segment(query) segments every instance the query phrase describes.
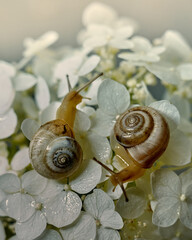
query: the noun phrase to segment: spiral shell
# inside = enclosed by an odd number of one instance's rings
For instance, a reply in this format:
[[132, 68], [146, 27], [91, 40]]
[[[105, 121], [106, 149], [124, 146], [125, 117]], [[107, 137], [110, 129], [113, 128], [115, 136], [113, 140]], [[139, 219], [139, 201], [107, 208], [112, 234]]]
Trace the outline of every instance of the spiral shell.
[[140, 107], [135, 107], [128, 110], [119, 117], [114, 127], [114, 133], [116, 138], [120, 145], [124, 146], [131, 159], [138, 165], [143, 168], [150, 168], [153, 164], [163, 153], [167, 147], [169, 140], [170, 134], [168, 125], [166, 121], [162, 115], [156, 110], [150, 107], [146, 107], [138, 106]]
[[32, 141], [31, 141], [29, 149], [31, 162], [35, 170], [44, 177], [54, 179], [58, 179], [72, 175], [79, 167], [82, 161], [83, 155], [82, 150], [78, 142], [74, 139], [74, 135], [71, 129], [68, 124], [67, 124], [62, 120], [56, 119], [58, 120], [51, 121], [41, 126], [39, 130], [35, 135]]

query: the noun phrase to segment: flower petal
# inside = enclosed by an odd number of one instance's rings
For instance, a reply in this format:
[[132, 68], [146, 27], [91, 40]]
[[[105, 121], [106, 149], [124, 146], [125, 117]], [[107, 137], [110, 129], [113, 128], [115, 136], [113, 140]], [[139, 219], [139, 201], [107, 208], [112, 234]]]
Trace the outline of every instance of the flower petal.
[[8, 216], [13, 218], [21, 222], [23, 222], [27, 220], [32, 216], [35, 211], [35, 209], [32, 205], [32, 202], [34, 202], [34, 198], [27, 194], [16, 193], [10, 195], [4, 200], [1, 203], [1, 208], [6, 212]]
[[31, 218], [24, 222], [17, 222], [15, 228], [16, 233], [20, 240], [30, 240], [37, 239], [35, 238], [41, 235], [41, 234], [45, 229], [47, 224], [45, 216], [40, 212], [42, 211], [36, 211]]
[[115, 240], [119, 240], [121, 239], [118, 231], [111, 229], [109, 229], [101, 227], [97, 230], [97, 239], [102, 240], [111, 240], [111, 239]]
[[166, 119], [170, 129], [172, 132], [179, 124], [180, 120], [180, 116], [179, 112], [176, 107], [172, 104], [168, 103], [170, 102], [166, 100], [162, 100], [160, 101], [154, 102], [149, 105], [150, 107], [154, 108], [160, 112], [165, 118]]
[[48, 107], [50, 100], [50, 96], [49, 89], [46, 82], [42, 77], [38, 77], [37, 86], [36, 84], [35, 93], [35, 99], [38, 106], [40, 110], [42, 110], [46, 108], [47, 107]]
[[48, 107], [43, 110], [40, 116], [40, 120], [41, 124], [43, 124], [49, 121], [56, 119], [56, 112], [58, 108], [61, 104], [60, 102], [52, 102]]
[[26, 192], [32, 195], [37, 195], [41, 193], [45, 188], [47, 184], [48, 180], [40, 175], [34, 170], [24, 173], [21, 179], [22, 183], [22, 187], [24, 188]]
[[55, 197], [53, 198], [44, 205], [45, 209], [45, 213], [47, 217], [48, 223], [49, 223], [59, 228], [70, 224], [75, 221], [78, 217], [80, 213], [82, 205], [82, 204], [81, 200], [77, 194], [71, 191], [66, 191], [68, 192], [63, 191]]
[[75, 223], [71, 224], [70, 227], [65, 227], [67, 228], [60, 229], [60, 231], [64, 239], [71, 240], [86, 240], [95, 239], [96, 233], [96, 224], [94, 218], [90, 215], [82, 211], [80, 216]]
[[23, 169], [30, 163], [29, 154], [29, 149], [28, 147], [24, 147], [15, 154], [11, 162], [11, 166], [13, 170], [18, 171], [22, 170]]
[[180, 207], [180, 204], [178, 199], [173, 197], [163, 197], [157, 204], [153, 213], [152, 220], [153, 224], [154, 224], [161, 227], [167, 227], [173, 225], [177, 220], [179, 216], [178, 212]]
[[32, 119], [26, 119], [22, 122], [21, 127], [21, 129], [26, 138], [29, 138], [27, 139], [32, 140], [33, 137], [39, 128], [40, 126], [41, 125], [34, 120]]
[[13, 82], [15, 90], [18, 91], [23, 91], [28, 89], [35, 85], [37, 82], [37, 81], [36, 77], [30, 74], [21, 72], [22, 73], [19, 73], [14, 79], [13, 77]]
[[20, 179], [14, 174], [10, 173], [6, 173], [6, 174], [0, 176], [0, 190], [1, 188], [4, 192], [9, 193], [14, 193], [20, 190], [21, 185], [20, 184]]
[[173, 171], [166, 169], [161, 169], [156, 171], [151, 174], [152, 187], [155, 198], [160, 199], [166, 197], [173, 197], [177, 198], [180, 195], [181, 191], [181, 185], [179, 177]]
[[94, 70], [100, 61], [100, 57], [96, 55], [91, 55], [93, 56], [88, 57], [88, 59], [86, 59], [86, 60], [83, 64], [78, 72], [79, 77], [80, 76], [83, 76]]
[[107, 228], [120, 229], [123, 227], [123, 221], [120, 215], [116, 211], [112, 210], [105, 210], [101, 216], [100, 221], [101, 225]]
[[189, 140], [181, 131], [176, 129], [176, 130], [171, 133], [171, 135], [168, 146], [166, 150], [160, 159], [162, 159], [165, 164], [173, 165], [178, 166], [182, 166], [187, 164], [190, 163], [191, 159], [191, 145]]
[[103, 191], [99, 189], [95, 189], [92, 194], [87, 195], [84, 201], [84, 209], [97, 219], [101, 219], [100, 218], [105, 210], [114, 210], [115, 207], [114, 204], [113, 200]]
[[138, 188], [134, 187], [131, 187], [126, 190], [127, 195], [129, 200], [127, 203], [125, 200], [125, 198], [123, 194], [116, 204], [116, 211], [124, 218], [129, 219], [133, 219], [137, 218], [142, 215], [145, 209], [147, 204], [147, 200], [145, 195], [143, 191]]
[[42, 234], [42, 235], [35, 239], [38, 240], [62, 240], [62, 239], [58, 231], [51, 229], [46, 229]]
[[188, 205], [186, 201], [182, 201], [181, 204], [180, 215], [180, 219], [183, 224], [188, 228], [192, 229], [192, 205], [190, 202]]
[[99, 182], [102, 173], [101, 166], [95, 162], [90, 160], [88, 164], [87, 165], [87, 161], [86, 164], [85, 168], [83, 168], [79, 175], [74, 179], [69, 181], [71, 182], [70, 183], [71, 189], [75, 191], [80, 194], [85, 194], [89, 192], [94, 188], [96, 187], [96, 186]]
[[129, 93], [125, 87], [125, 86], [114, 81], [110, 79], [106, 79], [106, 80], [102, 82], [99, 88], [98, 93], [98, 104], [101, 110], [107, 114], [115, 116], [124, 112], [128, 107], [130, 103], [130, 97]]
[[0, 130], [1, 128], [0, 135], [0, 139], [2, 139], [6, 138], [10, 136], [14, 133], [17, 123], [17, 116], [13, 109], [10, 109], [6, 114], [0, 117]]

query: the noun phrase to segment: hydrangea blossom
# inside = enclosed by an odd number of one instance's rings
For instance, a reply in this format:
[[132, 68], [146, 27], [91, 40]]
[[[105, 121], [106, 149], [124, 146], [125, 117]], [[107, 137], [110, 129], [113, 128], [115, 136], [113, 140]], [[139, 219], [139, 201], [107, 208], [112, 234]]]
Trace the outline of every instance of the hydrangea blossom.
[[[122, 17], [111, 7], [99, 2], [91, 2], [84, 10], [82, 18], [83, 28], [76, 37], [80, 45], [78, 49], [65, 46], [59, 49], [49, 48], [58, 38], [58, 33], [49, 31], [36, 39], [24, 39], [23, 59], [13, 64], [4, 61], [0, 61], [0, 82], [3, 87], [0, 90], [0, 140], [0, 171], [0, 239], [21, 240], [30, 240], [115, 239], [132, 239], [136, 240], [159, 239], [191, 239], [191, 176], [192, 130], [191, 116], [192, 90], [192, 70], [191, 47], [179, 32], [168, 30], [163, 36], [152, 41], [142, 36], [134, 35], [137, 26], [134, 21], [126, 17]], [[109, 178], [108, 172], [93, 160], [94, 157], [117, 173], [124, 168], [114, 150], [116, 143], [113, 132], [114, 125], [119, 116], [128, 109], [135, 106], [148, 106], [154, 108], [164, 117], [168, 124], [170, 132], [170, 138], [167, 148], [151, 168], [147, 169], [143, 176], [134, 181], [123, 184], [130, 201], [126, 202], [119, 184], [115, 189]], [[62, 98], [70, 91], [67, 81], [67, 75], [74, 91], [98, 73], [103, 73], [105, 81], [101, 78], [92, 83], [80, 93], [83, 97], [82, 102], [77, 106], [73, 130], [75, 138], [81, 146], [83, 151], [83, 162], [75, 174], [61, 180], [46, 179], [32, 170], [32, 166], [29, 160], [28, 149], [29, 143], [41, 125], [54, 119]], [[154, 90], [164, 89], [164, 94], [158, 95]]]

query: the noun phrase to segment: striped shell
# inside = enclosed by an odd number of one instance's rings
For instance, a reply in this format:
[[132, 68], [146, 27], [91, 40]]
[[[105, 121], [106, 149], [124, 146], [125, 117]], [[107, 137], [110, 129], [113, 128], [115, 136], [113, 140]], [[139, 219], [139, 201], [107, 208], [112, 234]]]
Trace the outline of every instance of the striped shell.
[[47, 178], [56, 179], [67, 177], [73, 174], [79, 167], [82, 161], [83, 155], [81, 147], [78, 143], [74, 138], [73, 132], [69, 126], [62, 120], [57, 119], [49, 122], [41, 126], [40, 128], [31, 141], [29, 149], [31, 162], [35, 170], [41, 175]]
[[124, 146], [131, 159], [138, 165], [143, 168], [150, 168], [153, 164], [163, 153], [167, 147], [169, 140], [170, 134], [168, 125], [166, 121], [162, 115], [156, 110], [150, 107], [138, 106], [140, 107], [135, 107], [128, 110], [119, 117], [114, 127], [114, 133], [116, 138], [120, 145]]

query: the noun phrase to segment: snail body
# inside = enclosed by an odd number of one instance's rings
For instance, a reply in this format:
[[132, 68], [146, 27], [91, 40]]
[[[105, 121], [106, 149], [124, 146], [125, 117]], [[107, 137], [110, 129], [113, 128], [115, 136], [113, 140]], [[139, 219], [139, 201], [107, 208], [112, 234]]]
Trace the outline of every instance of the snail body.
[[81, 164], [83, 160], [83, 153], [81, 147], [77, 141], [76, 142], [75, 135], [73, 129], [76, 113], [76, 106], [82, 101], [83, 97], [78, 93], [99, 77], [104, 74], [101, 73], [77, 91], [70, 91], [64, 98], [56, 113], [56, 119], [48, 122], [42, 125], [36, 133], [30, 143], [29, 150], [29, 155], [33, 166], [36, 171], [41, 175], [47, 178], [55, 179], [59, 179], [68, 177], [77, 171]]
[[[123, 187], [123, 183], [133, 181], [142, 176], [147, 168], [151, 168], [155, 161], [163, 154], [166, 149], [168, 145], [170, 134], [169, 128], [167, 123], [163, 116], [156, 110], [154, 108], [142, 106], [138, 106], [130, 109], [121, 115], [120, 115], [115, 124], [114, 129], [114, 137], [116, 142], [114, 148], [115, 155], [118, 161], [122, 166], [123, 169], [117, 173], [109, 169], [106, 169], [111, 173], [110, 180], [114, 186], [120, 185], [124, 193], [126, 200], [128, 201], [125, 191]], [[102, 166], [106, 168], [106, 166], [102, 164]]]

